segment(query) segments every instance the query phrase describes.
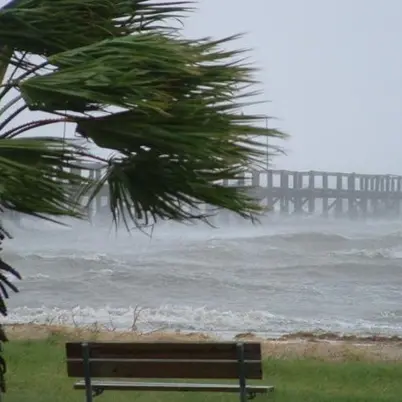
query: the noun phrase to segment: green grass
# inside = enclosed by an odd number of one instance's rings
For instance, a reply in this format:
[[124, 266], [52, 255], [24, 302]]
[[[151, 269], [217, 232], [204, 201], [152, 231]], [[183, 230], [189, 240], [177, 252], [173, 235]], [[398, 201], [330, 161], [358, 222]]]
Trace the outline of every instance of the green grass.
[[[402, 401], [402, 363], [370, 363], [361, 361], [339, 362], [327, 362], [315, 360], [267, 360], [264, 365], [265, 383], [274, 385], [276, 389], [272, 395], [256, 397], [256, 402], [267, 400], [277, 401], [306, 402], [343, 402], [350, 401], [357, 402], [370, 401], [381, 402]], [[9, 402], [55, 402], [84, 401], [84, 392], [72, 390], [73, 379], [67, 379], [64, 354], [64, 343], [59, 339], [54, 338], [46, 341], [13, 341], [5, 346], [8, 365], [7, 383], [8, 389], [5, 400]], [[231, 394], [185, 393], [187, 394], [155, 392], [157, 393], [109, 392], [97, 398], [98, 402], [141, 401], [153, 402], [196, 401], [202, 402], [225, 401], [238, 401], [237, 394]]]

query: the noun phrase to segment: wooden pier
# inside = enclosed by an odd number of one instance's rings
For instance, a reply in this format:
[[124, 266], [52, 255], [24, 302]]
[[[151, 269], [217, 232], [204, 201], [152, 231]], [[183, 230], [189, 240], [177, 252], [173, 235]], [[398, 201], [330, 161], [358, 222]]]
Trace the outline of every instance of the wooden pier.
[[259, 200], [272, 209], [282, 214], [318, 214], [326, 217], [332, 215], [337, 217], [346, 216], [353, 218], [396, 216], [401, 214], [402, 192], [402, 176], [388, 175], [374, 175], [350, 173], [311, 171], [307, 172], [300, 172], [281, 170], [270, 170], [266, 172], [256, 172], [246, 173], [243, 181], [254, 189]]
[[[245, 172], [243, 176], [236, 180], [225, 182], [224, 185], [231, 186], [245, 186], [269, 211], [286, 215], [314, 215], [357, 218], [376, 217], [388, 217], [399, 216], [402, 211], [402, 176], [388, 175], [374, 175], [351, 173], [330, 172], [316, 171], [303, 172], [279, 170]], [[96, 199], [93, 206], [94, 214], [107, 208], [108, 202], [108, 189], [106, 185]]]

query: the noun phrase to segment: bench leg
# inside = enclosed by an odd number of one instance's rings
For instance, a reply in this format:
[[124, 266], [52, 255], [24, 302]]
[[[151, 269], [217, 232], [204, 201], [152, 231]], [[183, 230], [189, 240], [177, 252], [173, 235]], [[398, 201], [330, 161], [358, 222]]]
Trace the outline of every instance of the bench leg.
[[238, 368], [239, 366], [239, 376], [240, 398], [240, 402], [247, 402], [246, 378], [244, 359], [244, 344], [242, 343], [238, 343], [237, 346]]
[[83, 357], [84, 371], [85, 379], [84, 377], [85, 382], [86, 402], [92, 402], [93, 400], [92, 386], [91, 382], [90, 361], [90, 356], [89, 347], [88, 343], [83, 343], [82, 346]]

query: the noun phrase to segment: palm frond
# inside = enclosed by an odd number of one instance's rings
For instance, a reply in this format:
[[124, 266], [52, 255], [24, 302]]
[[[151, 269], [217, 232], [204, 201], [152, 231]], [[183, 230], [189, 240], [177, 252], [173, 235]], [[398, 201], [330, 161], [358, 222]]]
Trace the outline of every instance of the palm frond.
[[32, 54], [47, 56], [71, 49], [91, 44], [109, 38], [129, 35], [134, 32], [151, 29], [156, 22], [159, 29], [160, 23], [168, 19], [182, 17], [184, 13], [191, 8], [191, 2], [181, 1], [174, 1], [158, 2], [150, 0], [21, 0], [13, 0], [0, 10], [0, 36], [2, 44], [6, 44], [15, 51], [23, 51]]
[[0, 207], [10, 210], [50, 220], [54, 217], [67, 216], [79, 218], [83, 216], [83, 212], [76, 200], [71, 195], [72, 188], [76, 191], [83, 186], [87, 185], [89, 180], [71, 170], [81, 167], [81, 154], [85, 154], [81, 148], [72, 143], [66, 143], [57, 138], [35, 138], [0, 139], [0, 169], [1, 173], [0, 190]]
[[[225, 188], [221, 181], [236, 178], [246, 167], [258, 162], [267, 150], [249, 136], [284, 137], [278, 130], [255, 127], [254, 123], [261, 118], [251, 115], [241, 115], [239, 111], [255, 93], [246, 89], [253, 83], [253, 69], [241, 61], [242, 51], [228, 51], [221, 48], [237, 37], [231, 37], [216, 41], [203, 40], [191, 41], [157, 33], [143, 33], [132, 36], [110, 39], [81, 48], [60, 53], [48, 58], [49, 62], [58, 68], [55, 72], [27, 79], [20, 84], [21, 93], [30, 108], [51, 112], [65, 109], [86, 115], [90, 110], [113, 106], [124, 109], [94, 117], [78, 117], [72, 113], [67, 117], [77, 123], [77, 133], [94, 142], [100, 147], [117, 151], [121, 156], [112, 161], [104, 179], [109, 184], [112, 213], [124, 218], [124, 211], [137, 223], [139, 219], [157, 218], [182, 220], [195, 217], [181, 208], [186, 204], [192, 206], [204, 203], [231, 210], [250, 218], [261, 209], [242, 189]], [[130, 206], [135, 206], [136, 215], [131, 214]], [[247, 91], [239, 94], [238, 87], [244, 87]]]
[[31, 108], [51, 112], [55, 110], [72, 110], [76, 112], [83, 112], [94, 109], [97, 104], [100, 108], [106, 105], [127, 108], [140, 108], [145, 111], [151, 109], [159, 111], [163, 111], [173, 99], [169, 89], [179, 85], [183, 77], [194, 76], [198, 74], [193, 65], [193, 54], [184, 43], [161, 34], [139, 34], [131, 36], [98, 42], [88, 46], [57, 54], [48, 59], [51, 64], [56, 66], [57, 70], [51, 73], [31, 78], [21, 83], [20, 87], [23, 97]]
[[[208, 218], [198, 209], [200, 204], [204, 203], [234, 211], [249, 219], [261, 211], [258, 205], [245, 193], [234, 187], [225, 187], [217, 182], [223, 178], [232, 177], [241, 172], [241, 169], [220, 170], [205, 170], [206, 163], [189, 160], [185, 161], [178, 158], [176, 160], [170, 156], [158, 154], [152, 151], [145, 151], [136, 155], [119, 160], [114, 160], [106, 175], [109, 185], [111, 210], [116, 220], [122, 219], [126, 223], [130, 217], [135, 222], [143, 222], [147, 225], [150, 221], [155, 222], [161, 219], [171, 219], [177, 221]], [[211, 166], [217, 165], [212, 161]]]
[[[8, 316], [8, 311], [6, 301], [9, 297], [9, 289], [14, 292], [18, 292], [18, 288], [10, 281], [9, 277], [11, 276], [17, 279], [21, 279], [19, 272], [3, 261], [0, 256], [0, 314], [4, 316]], [[4, 358], [1, 354], [3, 352], [2, 345], [3, 342], [9, 342], [3, 327], [0, 323], [0, 392], [6, 392], [6, 388], [5, 375], [7, 371], [7, 367], [6, 362]], [[0, 253], [2, 249], [1, 245], [6, 236], [10, 237], [8, 233], [2, 225], [0, 219]], [[2, 209], [0, 206], [0, 217], [1, 215]]]

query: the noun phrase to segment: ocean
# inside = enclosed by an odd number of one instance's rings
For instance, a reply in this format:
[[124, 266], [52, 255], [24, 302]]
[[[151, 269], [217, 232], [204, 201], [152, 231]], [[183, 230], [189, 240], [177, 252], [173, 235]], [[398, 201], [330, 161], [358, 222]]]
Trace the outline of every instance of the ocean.
[[357, 221], [269, 216], [256, 225], [235, 219], [214, 229], [204, 224], [184, 225], [169, 222], [154, 226], [152, 236], [135, 231], [128, 233], [122, 228], [117, 233], [106, 218], [91, 223], [71, 222], [68, 228], [24, 218], [20, 227], [10, 223], [8, 227], [15, 239], [4, 242], [3, 259], [21, 272], [23, 281], [15, 281], [21, 293], [11, 295], [9, 302], [10, 315], [3, 321], [9, 323], [44, 323], [82, 325], [94, 325], [117, 330], [202, 332], [229, 338], [240, 333], [253, 333], [270, 338], [301, 331], [364, 335], [372, 334], [402, 335], [402, 221]]

